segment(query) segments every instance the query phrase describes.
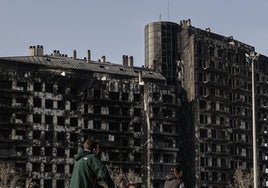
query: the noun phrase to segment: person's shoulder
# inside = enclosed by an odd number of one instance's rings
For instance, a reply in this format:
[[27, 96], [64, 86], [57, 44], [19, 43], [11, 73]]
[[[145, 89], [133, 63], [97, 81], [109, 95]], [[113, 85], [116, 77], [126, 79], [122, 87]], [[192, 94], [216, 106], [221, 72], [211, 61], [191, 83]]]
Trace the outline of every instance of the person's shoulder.
[[90, 158], [94, 158], [95, 156], [95, 154], [89, 151], [86, 151], [85, 153], [85, 157]]
[[92, 154], [91, 152], [86, 155], [86, 156], [89, 160], [94, 161], [101, 161], [98, 156], [96, 156], [93, 152]]

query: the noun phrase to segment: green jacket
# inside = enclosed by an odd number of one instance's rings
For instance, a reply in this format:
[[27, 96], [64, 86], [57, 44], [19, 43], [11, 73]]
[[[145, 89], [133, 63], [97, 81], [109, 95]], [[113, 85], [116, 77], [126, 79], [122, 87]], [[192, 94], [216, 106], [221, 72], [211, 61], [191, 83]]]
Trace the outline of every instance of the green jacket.
[[115, 186], [113, 180], [111, 179], [108, 171], [104, 164], [98, 159], [96, 155], [88, 151], [81, 150], [79, 153], [74, 156], [75, 162], [74, 166], [70, 183], [70, 188], [93, 188], [98, 187], [97, 184], [98, 184], [98, 180], [100, 180], [106, 184], [108, 188], [114, 188]]

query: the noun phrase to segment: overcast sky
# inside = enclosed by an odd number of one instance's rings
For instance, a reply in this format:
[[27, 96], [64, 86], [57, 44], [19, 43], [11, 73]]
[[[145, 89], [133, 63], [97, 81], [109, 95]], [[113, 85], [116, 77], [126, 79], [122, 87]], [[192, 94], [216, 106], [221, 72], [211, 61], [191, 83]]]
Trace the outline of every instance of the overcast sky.
[[144, 64], [144, 28], [146, 24], [160, 20], [165, 21], [170, 21], [179, 23], [182, 20], [191, 19], [192, 25], [199, 28], [204, 29], [210, 27], [211, 31], [226, 36], [232, 36], [237, 40], [250, 45], [254, 46], [257, 52], [262, 54], [268, 56], [268, 0], [162, 0], [41, 0], [0, 0], [0, 56], [23, 56], [28, 55], [28, 49], [30, 45], [43, 45], [45, 54], [50, 54], [54, 50], [58, 50], [62, 53], [72, 57], [73, 50], [77, 50], [78, 59], [86, 56], [87, 50], [91, 50], [92, 60], [98, 60], [101, 56], [105, 55], [107, 61], [114, 63], [121, 63], [122, 55], [134, 56], [134, 66], [140, 66]]

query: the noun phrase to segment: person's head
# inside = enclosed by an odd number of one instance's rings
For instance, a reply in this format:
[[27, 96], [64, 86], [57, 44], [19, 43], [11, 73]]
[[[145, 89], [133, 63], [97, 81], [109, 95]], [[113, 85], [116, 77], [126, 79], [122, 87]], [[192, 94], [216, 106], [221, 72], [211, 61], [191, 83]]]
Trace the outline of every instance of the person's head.
[[179, 178], [182, 176], [182, 166], [179, 164], [177, 164], [173, 166], [172, 169], [173, 172], [176, 177]]
[[97, 155], [101, 152], [100, 151], [99, 143], [95, 140], [88, 139], [84, 142], [83, 147], [83, 148], [89, 150], [93, 153]]
[[135, 188], [135, 184], [133, 182], [129, 182], [126, 187], [127, 188]]

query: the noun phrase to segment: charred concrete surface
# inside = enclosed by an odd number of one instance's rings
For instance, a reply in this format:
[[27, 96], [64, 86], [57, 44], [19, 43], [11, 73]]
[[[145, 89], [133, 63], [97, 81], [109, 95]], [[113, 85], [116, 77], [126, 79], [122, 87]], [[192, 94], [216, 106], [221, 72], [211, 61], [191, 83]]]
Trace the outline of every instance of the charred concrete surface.
[[124, 171], [132, 170], [142, 176], [144, 182], [149, 179], [156, 186], [162, 183], [172, 164], [177, 162], [179, 156], [178, 131], [180, 116], [179, 112], [180, 108], [177, 98], [178, 92], [175, 86], [166, 85], [166, 79], [159, 73], [143, 68], [133, 67], [133, 57], [123, 56], [123, 65], [107, 63], [104, 56], [99, 62], [90, 61], [90, 51], [87, 58], [82, 60], [77, 58], [74, 52], [72, 59], [56, 50], [52, 55], [43, 55], [43, 46], [31, 46], [30, 51], [30, 56], [20, 57], [0, 57], [0, 159], [13, 161], [17, 167], [23, 170], [26, 174], [21, 180], [21, 186], [31, 179], [42, 187], [57, 188], [68, 187], [74, 162], [72, 157], [78, 152], [78, 148], [84, 140], [85, 135], [89, 135], [99, 140], [103, 149], [101, 158], [109, 164], [120, 168]]
[[[202, 30], [191, 25], [191, 20], [183, 20], [178, 24], [167, 22], [157, 22], [146, 25], [145, 41], [146, 51], [145, 55], [148, 67], [157, 71], [170, 78], [177, 76], [177, 80], [169, 83], [174, 85], [179, 82], [186, 93], [188, 99], [183, 100], [183, 120], [182, 118], [183, 136], [181, 139], [181, 155], [183, 156], [184, 170], [184, 176], [187, 187], [216, 188], [222, 188], [227, 186], [232, 180], [233, 172], [240, 166], [245, 169], [249, 169], [253, 167], [252, 136], [252, 109], [251, 76], [252, 72], [250, 63], [246, 59], [245, 53], [255, 52], [254, 47], [235, 40], [232, 36], [228, 37], [222, 36], [212, 32], [209, 28]], [[267, 91], [268, 76], [267, 72], [268, 66], [268, 58], [264, 56], [260, 56], [256, 63], [257, 116], [258, 157], [260, 177], [260, 187], [268, 187], [267, 164], [268, 160], [267, 153], [267, 109], [268, 95]], [[165, 53], [172, 50], [166, 46], [177, 43], [178, 52], [177, 60], [173, 53]], [[171, 72], [168, 70], [176, 70], [175, 75], [170, 76]], [[174, 31], [178, 31], [178, 37], [174, 37]], [[169, 69], [169, 66], [177, 66]]]
[[[84, 140], [84, 135], [90, 135], [100, 140], [103, 148], [102, 159], [109, 164], [119, 167], [124, 171], [131, 169], [140, 174], [147, 187], [162, 187], [164, 178], [171, 165], [181, 160], [184, 167], [184, 179], [186, 187], [217, 188], [226, 187], [232, 180], [232, 174], [240, 166], [245, 169], [252, 169], [252, 120], [251, 67], [244, 54], [256, 51], [253, 47], [229, 37], [222, 36], [214, 33], [208, 28], [204, 30], [192, 26], [190, 20], [184, 20], [179, 24], [168, 22], [156, 22], [148, 25], [145, 30], [145, 64], [146, 68], [133, 67], [133, 57], [123, 56], [121, 65], [109, 63], [104, 56], [98, 61], [92, 61], [89, 50], [85, 59], [78, 59], [76, 50], [70, 58], [56, 50], [50, 55], [44, 55], [42, 46], [30, 47], [29, 56], [21, 57], [5, 57], [0, 59], [0, 159], [14, 161], [16, 167], [25, 170], [26, 176], [22, 178], [22, 184], [31, 179], [42, 187], [68, 187], [73, 165], [73, 155], [77, 153], [78, 148]], [[257, 141], [260, 187], [268, 187], [268, 107], [268, 58], [261, 54], [256, 62]]]

